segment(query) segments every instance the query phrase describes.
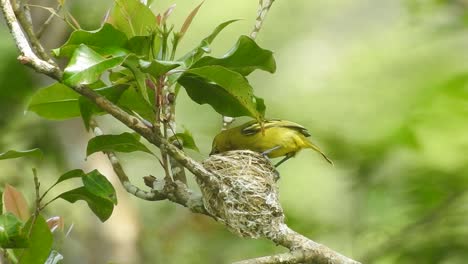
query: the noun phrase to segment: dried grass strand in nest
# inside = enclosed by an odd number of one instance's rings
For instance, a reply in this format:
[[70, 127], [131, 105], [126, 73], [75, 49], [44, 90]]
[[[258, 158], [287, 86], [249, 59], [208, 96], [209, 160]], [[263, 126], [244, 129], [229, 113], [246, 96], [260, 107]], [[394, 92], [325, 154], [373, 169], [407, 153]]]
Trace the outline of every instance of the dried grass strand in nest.
[[258, 238], [267, 236], [278, 229], [284, 221], [284, 216], [282, 208], [279, 202], [279, 196], [278, 189], [275, 182], [278, 178], [278, 174], [275, 168], [270, 161], [258, 153], [247, 150], [239, 150], [235, 151], [230, 151], [211, 156], [203, 162], [204, 167], [215, 175], [216, 179], [208, 184], [198, 181], [201, 189], [206, 210], [219, 221], [224, 223], [232, 232], [244, 237]]

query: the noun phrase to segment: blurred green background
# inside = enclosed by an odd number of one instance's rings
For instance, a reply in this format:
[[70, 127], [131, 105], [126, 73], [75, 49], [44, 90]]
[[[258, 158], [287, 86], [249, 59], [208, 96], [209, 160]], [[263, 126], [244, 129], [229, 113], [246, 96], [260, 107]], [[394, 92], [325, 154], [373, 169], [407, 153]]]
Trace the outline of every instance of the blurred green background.
[[[288, 119], [302, 124], [311, 131], [313, 140], [335, 161], [332, 168], [316, 153], [305, 151], [281, 166], [280, 193], [288, 224], [297, 231], [344, 254], [367, 263], [468, 263], [468, 83], [468, 2], [464, 0], [356, 0], [352, 1], [336, 0], [276, 0], [257, 39], [260, 46], [274, 51], [278, 66], [276, 74], [254, 73], [250, 79], [257, 95], [265, 99], [268, 117]], [[47, 216], [64, 215], [66, 227], [74, 225], [69, 237], [57, 239], [56, 246], [65, 258], [64, 263], [224, 263], [286, 251], [268, 241], [238, 238], [208, 217], [192, 214], [180, 206], [167, 202], [145, 202], [127, 194], [120, 188], [104, 156], [96, 154], [85, 160], [85, 145], [91, 135], [86, 133], [80, 119], [63, 122], [50, 122], [25, 111], [29, 95], [52, 81], [16, 63], [17, 52], [3, 22], [0, 28], [0, 151], [38, 147], [44, 150], [47, 158], [38, 165], [22, 160], [0, 162], [0, 186], [9, 183], [23, 190], [32, 201], [33, 191], [31, 167], [37, 167], [43, 187], [50, 184], [62, 173], [72, 168], [98, 169], [113, 181], [118, 190], [119, 203], [110, 219], [102, 225], [83, 202], [73, 205], [58, 200], [46, 212]], [[208, 0], [204, 3], [179, 49], [181, 55], [197, 43], [218, 24], [229, 19], [243, 18], [222, 33], [213, 46], [213, 55], [223, 55], [241, 34], [248, 34], [254, 24], [258, 2], [253, 0], [223, 1]], [[178, 126], [188, 128], [194, 135], [202, 153], [188, 152], [200, 161], [209, 153], [212, 138], [220, 129], [221, 119], [209, 106], [195, 105], [183, 91], [178, 103]], [[96, 29], [113, 1], [68, 1], [67, 7], [85, 29]], [[119, 154], [133, 182], [142, 187], [141, 176], [162, 174], [159, 164], [146, 153]], [[200, 1], [156, 1], [152, 8], [158, 14], [175, 2], [178, 6], [170, 19], [179, 29], [187, 15]], [[53, 24], [44, 34], [43, 39], [47, 48], [59, 47], [71, 32], [60, 19], [54, 19]], [[106, 133], [118, 133], [125, 129], [111, 118], [101, 117]], [[32, 8], [38, 25], [49, 15], [45, 10]], [[56, 1], [33, 1], [39, 5], [54, 6]]]

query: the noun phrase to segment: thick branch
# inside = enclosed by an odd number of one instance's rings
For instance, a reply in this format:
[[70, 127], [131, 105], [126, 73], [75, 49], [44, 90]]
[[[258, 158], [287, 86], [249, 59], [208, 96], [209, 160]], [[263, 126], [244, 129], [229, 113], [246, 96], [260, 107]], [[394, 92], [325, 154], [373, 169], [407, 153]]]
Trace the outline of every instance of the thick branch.
[[8, 0], [0, 0], [1, 5], [3, 14], [8, 26], [10, 31], [19, 50], [21, 54], [18, 58], [20, 62], [24, 64], [31, 65], [37, 72], [45, 74], [55, 79], [59, 80], [61, 77], [61, 70], [54, 65], [39, 58], [33, 51], [28, 40], [24, 34], [18, 21], [15, 16], [12, 6]]
[[278, 234], [273, 234], [269, 237], [272, 241], [289, 249], [294, 252], [299, 250], [300, 251], [307, 251], [308, 260], [315, 264], [360, 264], [358, 262], [340, 254], [321, 244], [315, 242], [291, 229], [283, 223]]
[[293, 251], [295, 252], [279, 254], [275, 255], [262, 257], [246, 260], [235, 262], [232, 264], [284, 264], [303, 263], [307, 263], [313, 260], [313, 256], [311, 252], [303, 251]]

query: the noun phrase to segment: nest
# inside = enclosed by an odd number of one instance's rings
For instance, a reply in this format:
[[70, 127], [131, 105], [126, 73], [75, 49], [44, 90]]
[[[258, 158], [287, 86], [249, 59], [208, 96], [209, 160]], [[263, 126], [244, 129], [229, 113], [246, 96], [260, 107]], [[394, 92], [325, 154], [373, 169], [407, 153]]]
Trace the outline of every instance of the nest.
[[282, 208], [279, 202], [279, 196], [278, 189], [275, 183], [278, 178], [278, 173], [270, 161], [258, 153], [246, 150], [239, 151], [230, 151], [211, 156], [203, 162], [203, 166], [212, 173], [216, 178], [208, 183], [198, 181], [203, 195], [204, 205], [207, 211], [219, 221], [223, 223], [233, 232], [241, 236], [250, 238], [269, 237], [269, 234], [276, 233], [281, 224], [284, 223], [284, 216]]

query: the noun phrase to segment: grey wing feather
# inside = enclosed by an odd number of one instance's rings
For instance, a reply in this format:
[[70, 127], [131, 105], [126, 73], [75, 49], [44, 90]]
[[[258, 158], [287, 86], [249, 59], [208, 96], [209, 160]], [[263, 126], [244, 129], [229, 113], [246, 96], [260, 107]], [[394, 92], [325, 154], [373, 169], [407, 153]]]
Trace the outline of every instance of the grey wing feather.
[[[264, 129], [267, 129], [273, 127], [285, 127], [293, 129], [298, 131], [307, 137], [311, 136], [311, 135], [306, 128], [296, 123], [290, 121], [275, 119], [271, 119], [273, 120], [266, 120], [264, 123]], [[259, 123], [255, 121], [254, 121], [247, 123], [245, 128], [242, 129], [242, 134], [247, 135], [253, 135], [261, 131], [261, 127]]]

